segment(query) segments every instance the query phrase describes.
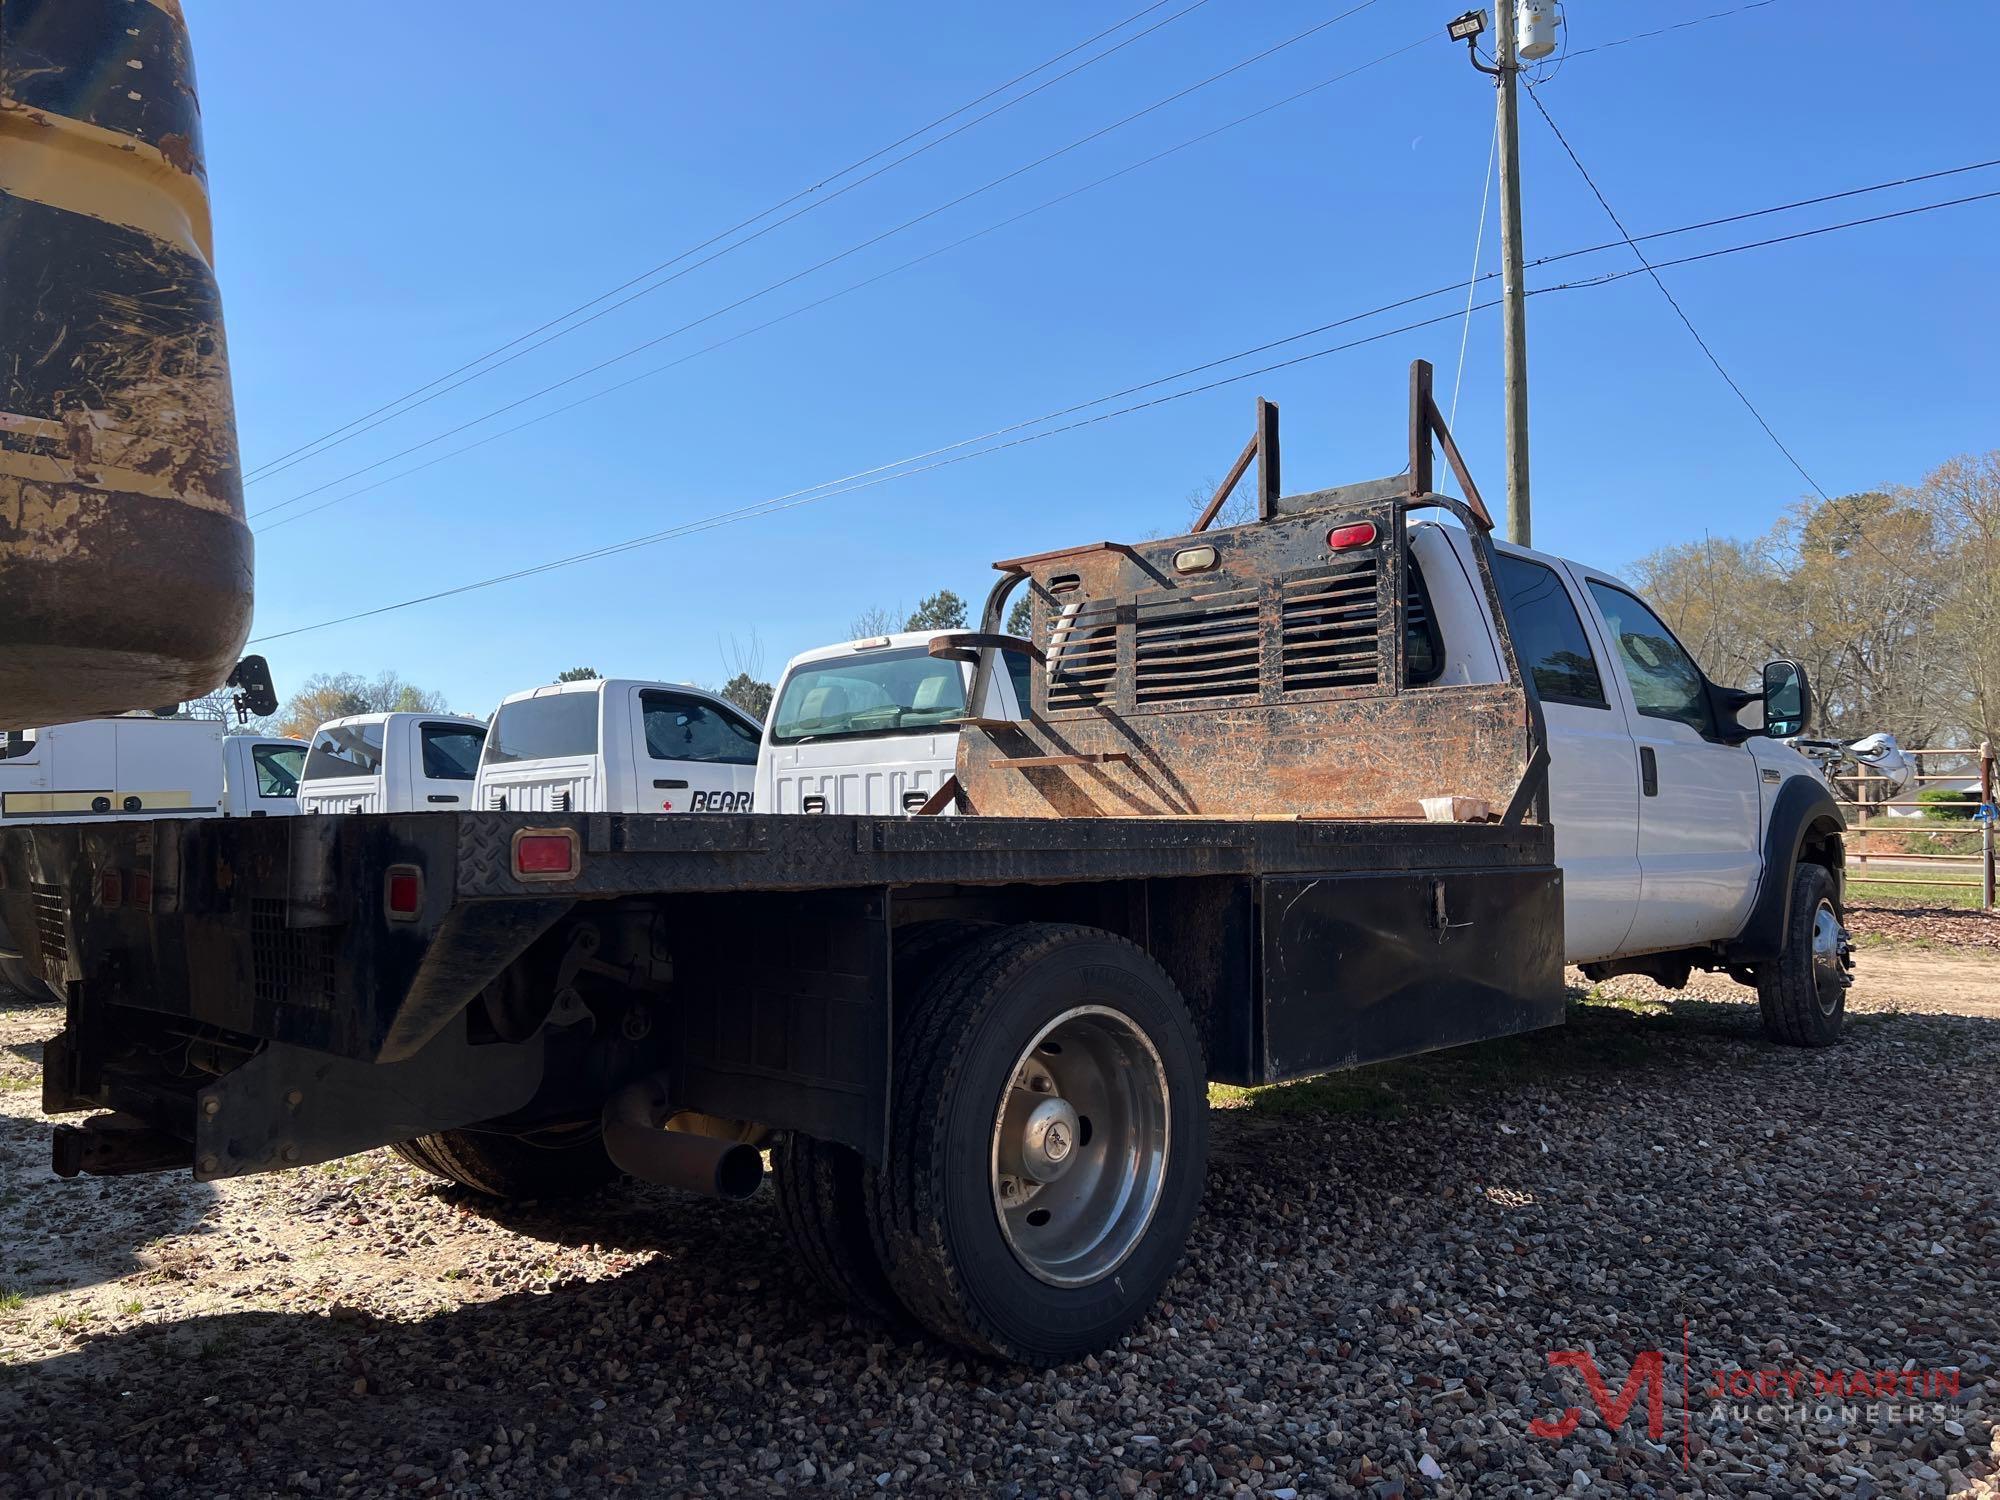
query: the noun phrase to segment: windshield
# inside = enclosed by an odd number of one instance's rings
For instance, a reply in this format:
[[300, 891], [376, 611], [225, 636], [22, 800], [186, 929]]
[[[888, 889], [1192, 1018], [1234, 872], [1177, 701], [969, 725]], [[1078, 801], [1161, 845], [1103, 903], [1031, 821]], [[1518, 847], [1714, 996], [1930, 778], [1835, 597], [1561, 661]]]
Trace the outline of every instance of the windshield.
[[838, 738], [925, 732], [966, 713], [962, 668], [956, 661], [932, 657], [920, 648], [900, 651], [865, 653], [803, 665], [786, 680], [773, 714], [773, 743], [785, 744]]
[[598, 693], [579, 691], [521, 699], [500, 706], [484, 744], [484, 764], [491, 765], [559, 758], [595, 756], [598, 744]]
[[257, 796], [269, 798], [289, 798], [295, 795], [306, 755], [304, 746], [253, 746], [251, 753], [257, 781]]
[[385, 727], [379, 720], [323, 727], [315, 736], [306, 760], [304, 779], [310, 780], [374, 775], [381, 767]]

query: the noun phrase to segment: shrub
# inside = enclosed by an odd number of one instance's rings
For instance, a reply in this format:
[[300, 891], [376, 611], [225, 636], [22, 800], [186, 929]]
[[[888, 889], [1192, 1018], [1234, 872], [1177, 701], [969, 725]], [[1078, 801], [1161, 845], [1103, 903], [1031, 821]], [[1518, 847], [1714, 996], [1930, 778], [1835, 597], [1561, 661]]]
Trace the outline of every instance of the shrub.
[[1977, 792], [1935, 787], [1920, 790], [1917, 795], [1925, 819], [1933, 821], [1965, 821], [1971, 819], [1979, 804]]

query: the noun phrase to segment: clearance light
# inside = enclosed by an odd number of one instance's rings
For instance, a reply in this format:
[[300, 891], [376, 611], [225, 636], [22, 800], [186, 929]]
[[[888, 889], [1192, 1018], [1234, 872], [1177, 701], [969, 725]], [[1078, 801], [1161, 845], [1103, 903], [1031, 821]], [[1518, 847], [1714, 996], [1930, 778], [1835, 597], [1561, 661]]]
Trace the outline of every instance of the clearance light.
[[580, 853], [576, 835], [573, 830], [523, 829], [514, 834], [512, 856], [513, 871], [518, 879], [526, 881], [566, 881], [575, 879], [580, 871]]
[[1377, 540], [1377, 528], [1373, 522], [1361, 522], [1335, 527], [1327, 535], [1327, 547], [1333, 551], [1341, 551], [1371, 545]]
[[423, 877], [421, 871], [411, 865], [396, 865], [385, 873], [384, 906], [387, 917], [393, 921], [415, 921], [420, 914], [423, 904]]

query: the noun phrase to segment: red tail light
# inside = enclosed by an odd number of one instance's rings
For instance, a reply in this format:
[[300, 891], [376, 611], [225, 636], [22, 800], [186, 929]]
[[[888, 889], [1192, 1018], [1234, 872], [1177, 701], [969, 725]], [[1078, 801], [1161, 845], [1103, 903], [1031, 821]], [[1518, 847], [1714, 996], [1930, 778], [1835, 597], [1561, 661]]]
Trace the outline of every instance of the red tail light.
[[573, 880], [580, 871], [580, 854], [576, 834], [570, 830], [543, 830], [523, 829], [513, 836], [513, 867], [516, 878], [524, 880]]
[[420, 915], [423, 904], [423, 875], [415, 866], [399, 865], [390, 868], [385, 876], [384, 908], [391, 921], [412, 921]]
[[1338, 551], [1371, 545], [1377, 540], [1378, 532], [1374, 522], [1362, 522], [1344, 525], [1331, 529], [1326, 537], [1329, 550]]

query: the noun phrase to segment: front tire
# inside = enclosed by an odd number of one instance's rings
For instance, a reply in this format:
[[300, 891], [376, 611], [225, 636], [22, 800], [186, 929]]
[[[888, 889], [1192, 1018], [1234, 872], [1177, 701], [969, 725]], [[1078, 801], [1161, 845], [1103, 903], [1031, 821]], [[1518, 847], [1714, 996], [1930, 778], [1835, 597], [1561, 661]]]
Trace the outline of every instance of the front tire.
[[1817, 864], [1801, 864], [1794, 871], [1790, 912], [1783, 951], [1778, 959], [1757, 967], [1757, 986], [1764, 1031], [1768, 1039], [1788, 1045], [1822, 1047], [1834, 1044], [1842, 1033], [1850, 966], [1848, 937], [1842, 923], [1837, 885], [1831, 872]]
[[898, 1026], [888, 1163], [867, 1182], [875, 1244], [896, 1299], [934, 1335], [987, 1355], [1042, 1367], [1104, 1348], [1144, 1318], [1183, 1258], [1205, 1175], [1207, 1100], [1201, 1049], [1185, 1004], [1166, 973], [1134, 945], [1112, 934], [1082, 926], [1036, 923], [996, 930], [954, 951]]

